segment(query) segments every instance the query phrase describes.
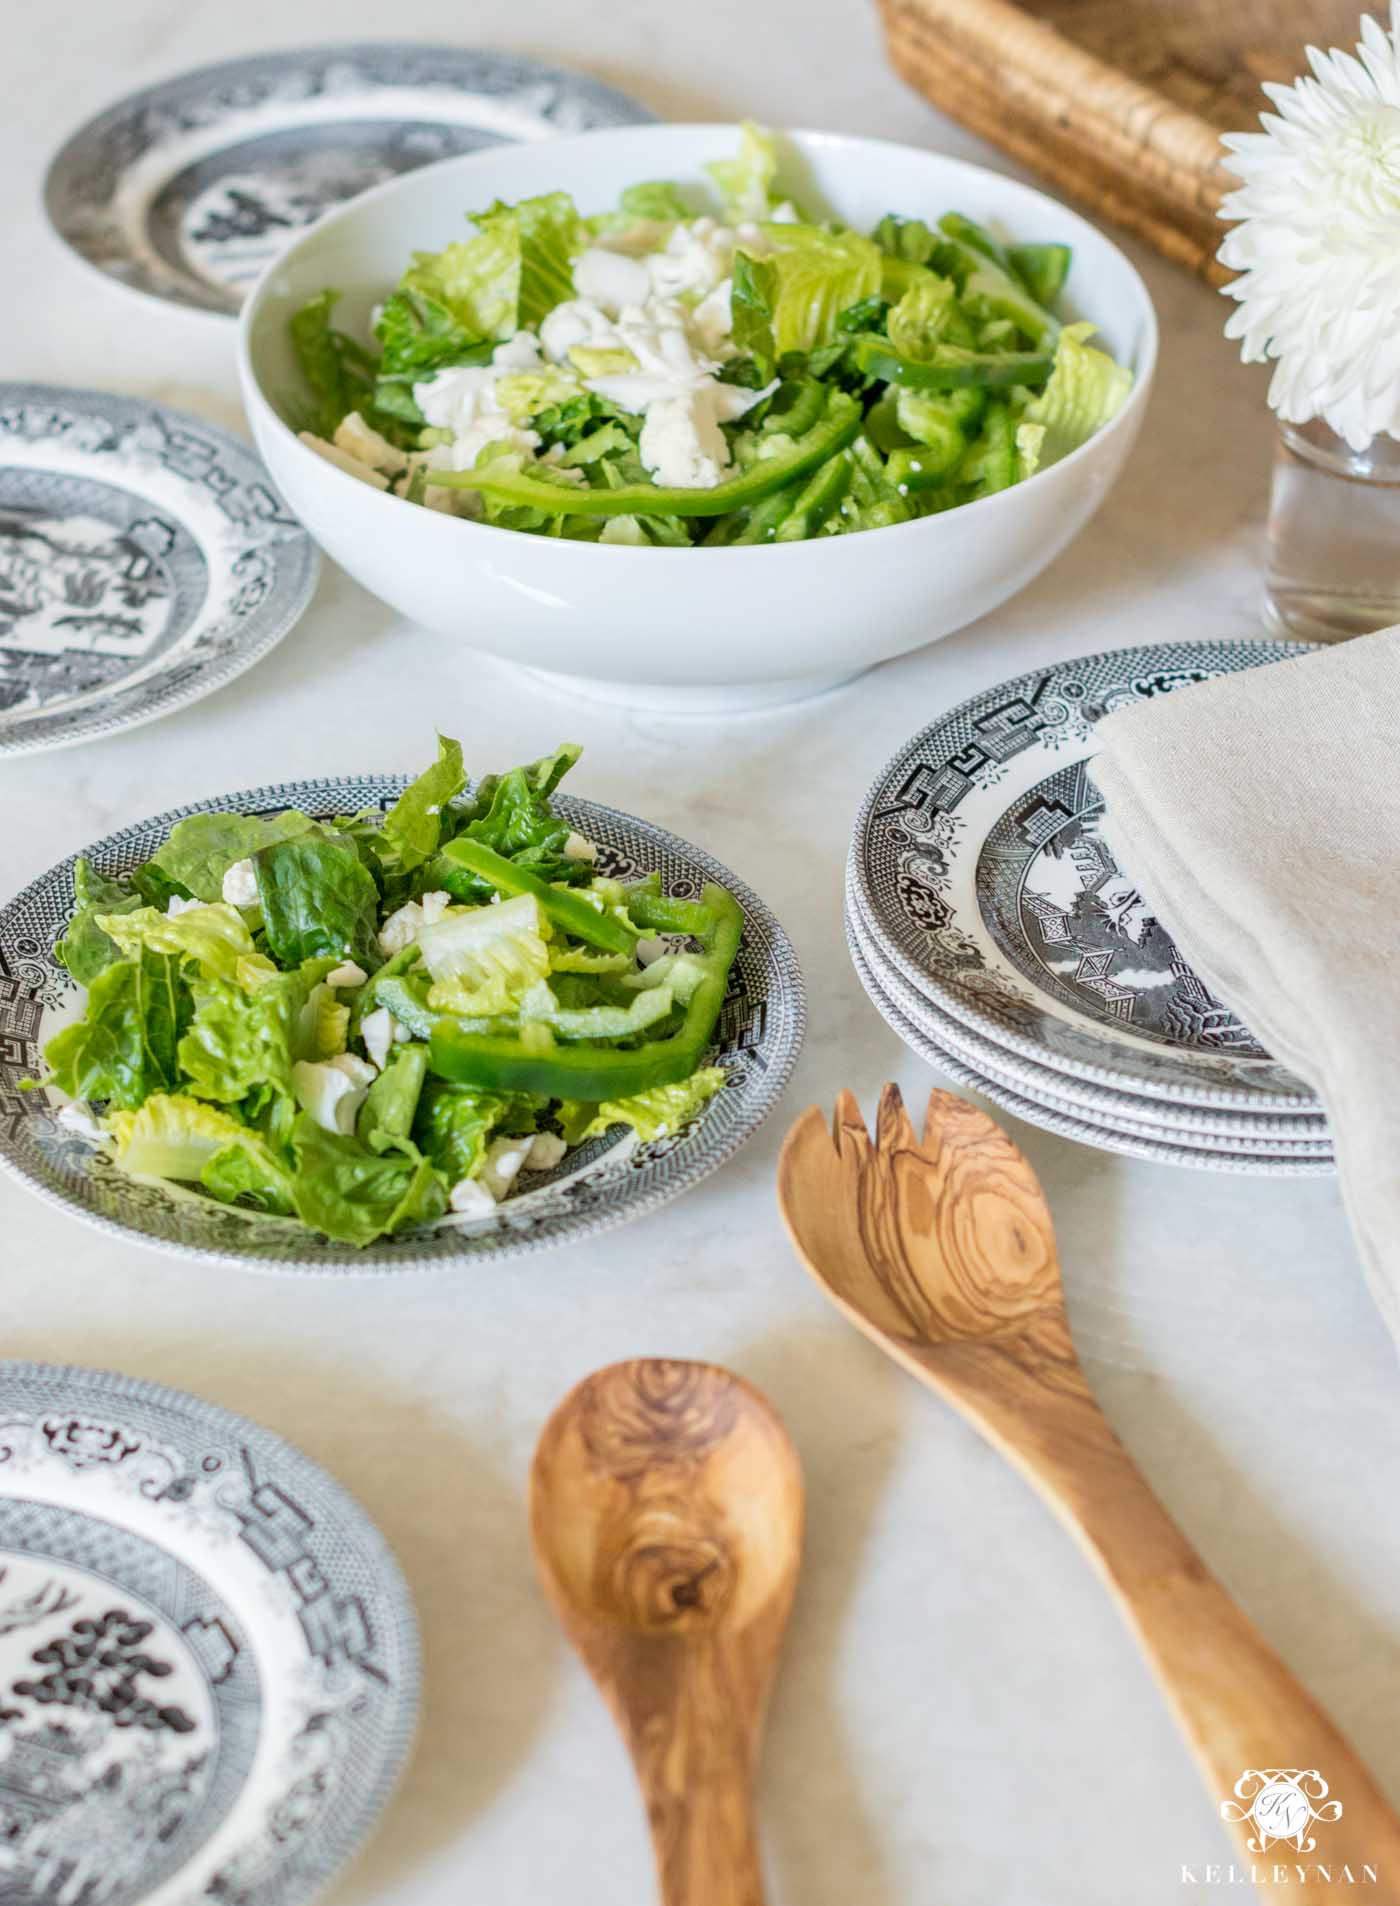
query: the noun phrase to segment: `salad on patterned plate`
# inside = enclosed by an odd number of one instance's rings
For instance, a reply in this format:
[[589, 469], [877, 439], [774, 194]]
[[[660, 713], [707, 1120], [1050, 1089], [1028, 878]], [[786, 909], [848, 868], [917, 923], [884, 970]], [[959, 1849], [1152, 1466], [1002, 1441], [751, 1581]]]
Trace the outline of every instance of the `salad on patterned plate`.
[[440, 737], [437, 759], [387, 811], [325, 820], [292, 809], [269, 816], [201, 812], [179, 822], [151, 860], [117, 880], [75, 863], [75, 912], [57, 953], [87, 992], [84, 1014], [46, 1045], [47, 1077], [70, 1101], [58, 1116], [104, 1147], [126, 1172], [194, 1186], [216, 1199], [297, 1218], [320, 1233], [357, 1245], [452, 1214], [487, 1217], [527, 1174], [555, 1168], [570, 1149], [615, 1126], [631, 1126], [644, 1143], [682, 1130], [726, 1080], [705, 1061], [745, 922], [738, 901], [716, 884], [694, 900], [666, 896], [655, 875], [627, 884], [597, 874], [595, 849], [552, 810], [550, 796], [581, 751], [567, 744], [545, 759], [467, 787], [460, 744]]
[[898, 524], [1002, 491], [1073, 451], [1115, 416], [1131, 389], [1132, 372], [1087, 342], [1095, 327], [1056, 314], [1072, 258], [1065, 244], [1008, 242], [954, 211], [934, 224], [887, 214], [869, 236], [805, 215], [776, 188], [778, 160], [772, 136], [748, 125], [736, 157], [709, 167], [718, 198], [704, 209], [678, 184], [643, 182], [624, 192], [617, 211], [584, 218], [564, 190], [475, 213], [475, 235], [414, 259], [374, 317], [372, 348], [334, 327], [335, 290], [327, 289], [291, 319], [292, 340], [315, 400], [304, 416], [303, 440], [352, 475], [423, 505], [525, 532], [617, 544], [707, 547], [792, 541]]

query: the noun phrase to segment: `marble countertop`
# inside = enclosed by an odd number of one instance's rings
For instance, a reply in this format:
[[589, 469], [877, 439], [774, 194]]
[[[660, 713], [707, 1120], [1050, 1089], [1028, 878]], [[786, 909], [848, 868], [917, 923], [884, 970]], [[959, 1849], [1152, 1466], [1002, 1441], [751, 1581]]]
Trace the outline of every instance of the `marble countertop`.
[[[620, 1744], [532, 1585], [521, 1496], [534, 1438], [556, 1398], [592, 1367], [639, 1352], [718, 1358], [766, 1388], [801, 1446], [810, 1493], [810, 1545], [762, 1771], [761, 1818], [774, 1906], [1175, 1905], [1183, 1870], [1230, 1858], [1218, 1817], [1097, 1580], [1036, 1499], [987, 1448], [841, 1323], [795, 1266], [774, 1209], [774, 1161], [788, 1119], [848, 1083], [869, 1107], [887, 1076], [917, 1102], [936, 1076], [901, 1048], [859, 991], [841, 941], [841, 873], [849, 822], [870, 777], [917, 724], [978, 688], [1052, 657], [1170, 636], [1255, 631], [1270, 433], [1261, 384], [1222, 339], [1223, 303], [1197, 283], [1142, 252], [1164, 331], [1160, 379], [1140, 445], [1101, 516], [1039, 582], [979, 625], [825, 699], [716, 726], [580, 705], [402, 623], [328, 566], [306, 621], [269, 659], [224, 691], [153, 728], [0, 767], [0, 883], [8, 891], [112, 827], [186, 800], [296, 775], [416, 767], [434, 723], [460, 734], [478, 766], [532, 757], [566, 733], [588, 744], [580, 789], [706, 844], [763, 892], [793, 934], [810, 982], [813, 1032], [778, 1116], [722, 1173], [666, 1211], [553, 1256], [399, 1281], [282, 1281], [189, 1267], [97, 1235], [0, 1182], [0, 1349], [109, 1366], [197, 1390], [290, 1436], [353, 1488], [396, 1546], [422, 1612], [427, 1672], [421, 1746], [378, 1834], [333, 1893], [337, 1906], [455, 1906], [464, 1898], [611, 1906], [654, 1897], [642, 1818]], [[1100, 1154], [1013, 1123], [1056, 1212], [1074, 1329], [1094, 1384], [1122, 1436], [1206, 1558], [1394, 1791], [1400, 1788], [1400, 1401], [1394, 1352], [1363, 1287], [1334, 1184], [1185, 1173]], [[9, 265], [1, 332], [5, 376], [97, 384], [159, 397], [241, 428], [229, 326], [110, 293], [57, 246], [37, 209], [42, 162], [68, 125], [133, 85], [238, 51], [384, 33], [386, 16], [368, 0], [247, 0], [234, 9], [169, 0], [73, 0], [35, 13], [7, 45], [0, 202]], [[721, 0], [705, 9], [639, 0], [582, 9], [557, 0], [415, 0], [388, 23], [399, 36], [472, 40], [587, 66], [670, 117], [753, 117], [899, 138], [1005, 164], [902, 88], [886, 66], [872, 8], [852, 0]], [[1190, 1899], [1248, 1896], [1224, 1884], [1187, 1889]]]

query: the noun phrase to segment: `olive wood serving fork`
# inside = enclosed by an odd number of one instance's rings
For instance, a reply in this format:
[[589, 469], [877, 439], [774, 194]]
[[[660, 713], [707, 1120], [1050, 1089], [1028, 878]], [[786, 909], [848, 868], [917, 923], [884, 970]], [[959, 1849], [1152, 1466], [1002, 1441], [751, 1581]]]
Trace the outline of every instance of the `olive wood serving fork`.
[[[962, 1414], [1032, 1484], [1077, 1539], [1112, 1593], [1250, 1864], [1288, 1863], [1291, 1899], [1313, 1906], [1357, 1898], [1400, 1903], [1400, 1822], [1351, 1746], [1228, 1596], [1156, 1497], [1094, 1400], [1071, 1341], [1050, 1212], [1035, 1174], [1010, 1138], [977, 1108], [950, 1093], [932, 1092], [921, 1137], [915, 1132], [896, 1087], [885, 1086], [873, 1143], [851, 1092], [841, 1093], [831, 1128], [815, 1106], [796, 1121], [785, 1142], [779, 1166], [779, 1200], [790, 1235], [805, 1265], [847, 1319]], [[1314, 1771], [1327, 1785], [1302, 1788], [1307, 1814], [1275, 1776]]]

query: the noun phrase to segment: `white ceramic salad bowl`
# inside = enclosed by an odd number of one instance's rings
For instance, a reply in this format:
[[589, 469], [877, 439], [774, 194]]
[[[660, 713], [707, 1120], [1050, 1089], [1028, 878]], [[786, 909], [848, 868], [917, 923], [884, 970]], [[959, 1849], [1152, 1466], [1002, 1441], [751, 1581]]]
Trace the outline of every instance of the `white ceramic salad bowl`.
[[706, 162], [733, 155], [738, 126], [645, 125], [484, 151], [425, 168], [370, 192], [322, 220], [267, 269], [241, 315], [239, 362], [244, 398], [257, 443], [277, 484], [319, 544], [352, 576], [407, 618], [606, 698], [703, 712], [760, 705], [810, 693], [962, 627], [1026, 586], [1084, 527], [1117, 476], [1141, 426], [1155, 363], [1158, 330], [1146, 286], [1123, 252], [1085, 220], [1030, 187], [961, 161], [892, 143], [805, 131], [783, 136], [781, 186], [862, 232], [888, 212], [933, 220], [954, 209], [1019, 240], [1067, 242], [1074, 258], [1063, 308], [1096, 321], [1101, 345], [1134, 371], [1134, 389], [1117, 416], [1078, 450], [1023, 482], [949, 512], [863, 533], [774, 545], [703, 548], [634, 547], [546, 538], [444, 515], [364, 485], [308, 448], [287, 421], [302, 385], [287, 331], [289, 316], [328, 285], [343, 293], [335, 319], [353, 334], [367, 335], [371, 312], [398, 280], [412, 250], [433, 250], [467, 234], [466, 215], [491, 203], [567, 188], [585, 214], [614, 206], [623, 188], [651, 178], [701, 182]]

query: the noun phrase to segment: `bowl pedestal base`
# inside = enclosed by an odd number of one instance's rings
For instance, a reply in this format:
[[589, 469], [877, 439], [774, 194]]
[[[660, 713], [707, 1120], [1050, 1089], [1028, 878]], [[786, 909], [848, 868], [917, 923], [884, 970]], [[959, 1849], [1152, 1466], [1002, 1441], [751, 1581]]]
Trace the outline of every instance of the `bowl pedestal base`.
[[832, 692], [859, 678], [866, 670], [835, 676], [794, 677], [781, 680], [719, 685], [663, 685], [591, 678], [521, 665], [523, 672], [554, 689], [575, 697], [668, 716], [701, 717], [758, 712]]

